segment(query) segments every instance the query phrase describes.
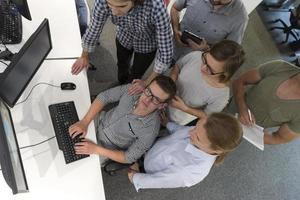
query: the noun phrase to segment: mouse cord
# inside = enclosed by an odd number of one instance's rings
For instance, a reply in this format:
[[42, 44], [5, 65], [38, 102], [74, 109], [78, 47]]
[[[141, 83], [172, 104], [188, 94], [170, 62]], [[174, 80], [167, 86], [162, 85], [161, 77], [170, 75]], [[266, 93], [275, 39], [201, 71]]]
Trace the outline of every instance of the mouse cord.
[[39, 82], [41, 83], [38, 83], [32, 87], [29, 93], [25, 99], [23, 101], [19, 102], [16, 104], [14, 105], [18, 105], [25, 102], [29, 97], [35, 87], [39, 85], [48, 85], [53, 87], [57, 87], [60, 88], [60, 86], [55, 85], [44, 82]]
[[45, 140], [35, 144], [22, 147], [18, 148], [20, 149], [24, 149], [36, 146], [51, 140], [57, 136], [53, 136]]

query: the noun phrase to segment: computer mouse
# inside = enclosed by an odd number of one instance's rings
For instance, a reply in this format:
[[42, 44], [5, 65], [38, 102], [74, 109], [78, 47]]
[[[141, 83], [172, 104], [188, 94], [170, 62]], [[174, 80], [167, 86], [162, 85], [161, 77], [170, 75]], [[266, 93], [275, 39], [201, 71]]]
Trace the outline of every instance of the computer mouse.
[[76, 89], [76, 85], [74, 83], [70, 82], [63, 82], [63, 84], [62, 82], [60, 86], [62, 90], [75, 90]]

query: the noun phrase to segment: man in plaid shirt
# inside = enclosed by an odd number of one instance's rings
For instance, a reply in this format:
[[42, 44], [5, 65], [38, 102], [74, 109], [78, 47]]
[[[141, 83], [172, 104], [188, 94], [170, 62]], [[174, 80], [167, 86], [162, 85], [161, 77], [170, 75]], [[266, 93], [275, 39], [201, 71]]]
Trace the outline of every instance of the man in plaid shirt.
[[[93, 52], [96, 46], [104, 25], [108, 17], [110, 17], [113, 23], [117, 25], [117, 33], [116, 40], [118, 64], [118, 79], [120, 83], [130, 82], [134, 79], [138, 79], [142, 77], [144, 73], [155, 58], [153, 73], [148, 78], [146, 83], [151, 81], [156, 76], [162, 73], [167, 69], [171, 62], [173, 52], [173, 48], [170, 24], [170, 20], [164, 4], [162, 0], [95, 0], [93, 16], [91, 23], [87, 31], [83, 37], [82, 42], [83, 51], [81, 57], [72, 65], [72, 74], [78, 74], [83, 68], [88, 67], [89, 61], [88, 53]], [[134, 52], [134, 57], [133, 64], [130, 68], [130, 62]]]

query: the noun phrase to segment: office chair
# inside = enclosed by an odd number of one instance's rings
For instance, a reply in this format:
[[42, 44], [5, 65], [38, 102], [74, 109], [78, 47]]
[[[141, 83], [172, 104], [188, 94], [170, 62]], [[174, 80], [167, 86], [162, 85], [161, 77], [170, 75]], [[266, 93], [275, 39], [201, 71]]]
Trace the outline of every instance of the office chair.
[[[288, 40], [290, 35], [292, 35], [296, 41], [297, 40], [300, 38], [298, 38], [299, 34], [294, 30], [299, 30], [300, 28], [300, 23], [298, 24], [299, 19], [300, 21], [299, 17], [295, 16], [292, 9], [289, 9], [290, 14], [290, 18], [289, 19], [290, 23], [289, 27], [282, 19], [277, 19], [273, 21], [271, 21], [271, 23], [275, 23], [279, 22], [284, 26], [275, 26], [270, 28], [269, 30], [271, 31], [277, 29], [283, 30], [283, 31], [286, 35], [285, 41], [281, 42], [284, 43], [286, 43]], [[298, 8], [297, 9], [298, 11]]]

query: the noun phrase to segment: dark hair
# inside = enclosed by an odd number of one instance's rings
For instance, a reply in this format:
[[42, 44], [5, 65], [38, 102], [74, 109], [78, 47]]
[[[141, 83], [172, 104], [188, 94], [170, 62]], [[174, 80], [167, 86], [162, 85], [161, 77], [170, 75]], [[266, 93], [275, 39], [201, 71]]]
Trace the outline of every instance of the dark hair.
[[236, 118], [228, 114], [224, 113], [213, 113], [208, 116], [208, 117], [205, 124], [204, 123], [204, 127], [207, 133], [207, 136], [211, 144], [211, 149], [222, 151], [222, 153], [218, 155], [217, 160], [216, 158], [215, 164], [219, 164], [222, 163], [225, 157], [228, 153], [232, 151], [240, 144], [242, 137], [242, 129], [240, 124]]
[[230, 81], [230, 79], [237, 70], [243, 63], [245, 59], [245, 53], [242, 47], [242, 46], [235, 42], [230, 40], [222, 40], [212, 46], [209, 52], [213, 58], [220, 62], [225, 62], [224, 72], [225, 73], [220, 75], [220, 82], [222, 83], [226, 83]]
[[164, 75], [159, 75], [153, 79], [150, 83], [149, 85], [153, 82], [155, 81], [162, 90], [168, 94], [169, 94], [169, 96], [167, 100], [164, 102], [167, 102], [174, 98], [174, 97], [176, 94], [176, 85], [174, 81], [169, 77]]

